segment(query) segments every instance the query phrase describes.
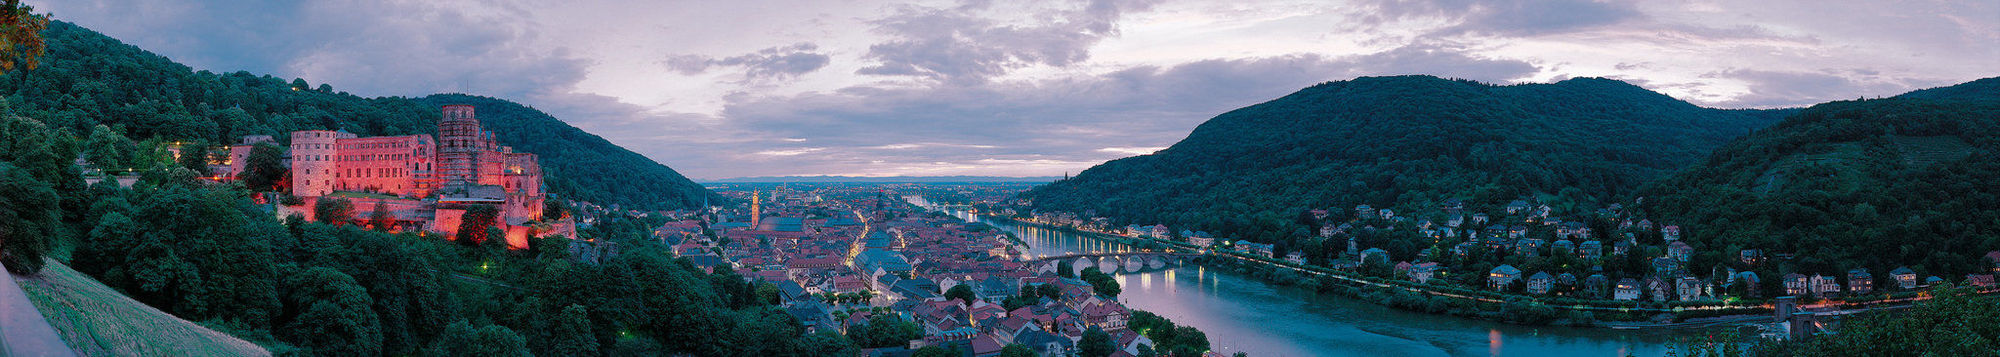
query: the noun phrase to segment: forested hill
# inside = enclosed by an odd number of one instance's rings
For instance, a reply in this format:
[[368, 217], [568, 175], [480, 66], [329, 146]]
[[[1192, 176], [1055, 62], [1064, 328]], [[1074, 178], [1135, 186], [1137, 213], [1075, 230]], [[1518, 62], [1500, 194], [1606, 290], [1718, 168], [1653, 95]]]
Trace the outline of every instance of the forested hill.
[[1988, 78], [1956, 86], [1917, 91], [1896, 98], [1832, 102], [1813, 106], [1779, 123], [1722, 147], [1701, 163], [1645, 189], [1647, 201], [1638, 208], [1689, 228], [1689, 239], [1702, 251], [1730, 255], [1741, 249], [1762, 249], [1773, 254], [1797, 254], [1784, 268], [1798, 273], [1839, 275], [1849, 269], [1868, 268], [1878, 276], [1905, 264], [1923, 276], [1935, 275], [1952, 280], [1983, 268], [1979, 255], [2000, 247], [2000, 169], [2000, 78]]
[[435, 133], [440, 104], [461, 103], [478, 105], [479, 118], [505, 144], [540, 156], [551, 191], [560, 197], [635, 208], [669, 209], [694, 206], [715, 195], [667, 167], [525, 106], [499, 99], [459, 95], [438, 95], [415, 99], [395, 97], [364, 98], [335, 90], [332, 86], [242, 72], [222, 73], [200, 71], [73, 24], [53, 20], [44, 32], [48, 49], [38, 69], [10, 72], [0, 78], [0, 92], [16, 114], [40, 119], [50, 126], [87, 134], [98, 124], [122, 128], [125, 135], [137, 140], [156, 139], [222, 144], [233, 143], [240, 135], [271, 134], [285, 140], [289, 131], [313, 129], [341, 129], [364, 136]]
[[1776, 121], [1782, 111], [1722, 110], [1703, 108], [1620, 81], [1591, 78], [1570, 79], [1556, 83], [1501, 86], [1424, 76], [1370, 77], [1320, 84], [1274, 100], [1224, 113], [1198, 126], [1187, 138], [1158, 153], [1115, 160], [1023, 194], [1040, 209], [1095, 213], [1133, 223], [1161, 223], [1222, 232], [1259, 241], [1284, 243], [1308, 229], [1294, 220], [1303, 210], [1369, 204], [1379, 208], [1424, 209], [1449, 198], [1466, 198], [1471, 207], [1490, 207], [1529, 195], [1550, 193], [1552, 201], [1594, 204], [1629, 195], [1642, 184], [1695, 161], [1724, 142]]
[[568, 125], [541, 111], [502, 99], [462, 94], [437, 94], [414, 100], [426, 108], [437, 108], [444, 105], [465, 104], [477, 106], [477, 115], [488, 130], [493, 131], [497, 139], [518, 150], [538, 154], [545, 171], [545, 182], [551, 191], [581, 200], [600, 203], [617, 203], [629, 207], [695, 207], [701, 205], [704, 196], [719, 204], [723, 199], [671, 169], [639, 154], [620, 147], [598, 136]]

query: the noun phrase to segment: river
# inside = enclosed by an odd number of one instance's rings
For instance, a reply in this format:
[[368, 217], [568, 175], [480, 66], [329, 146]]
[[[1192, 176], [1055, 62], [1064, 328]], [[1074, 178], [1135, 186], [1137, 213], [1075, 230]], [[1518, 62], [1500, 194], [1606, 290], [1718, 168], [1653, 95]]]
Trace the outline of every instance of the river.
[[[1120, 275], [1123, 291], [1119, 299], [1130, 307], [1162, 315], [1179, 324], [1193, 326], [1207, 334], [1215, 351], [1228, 354], [1240, 351], [1255, 356], [1651, 356], [1664, 355], [1666, 344], [1674, 338], [1672, 332], [1521, 326], [1447, 316], [1408, 312], [1350, 299], [1320, 295], [1307, 290], [1270, 284], [1235, 273], [1193, 265], [1173, 269]], [[1012, 233], [1031, 246], [1024, 254], [1034, 257], [1079, 253], [1120, 251], [1128, 247], [1067, 232], [946, 211], [969, 221], [986, 223]], [[910, 197], [910, 202], [929, 207], [921, 197]]]

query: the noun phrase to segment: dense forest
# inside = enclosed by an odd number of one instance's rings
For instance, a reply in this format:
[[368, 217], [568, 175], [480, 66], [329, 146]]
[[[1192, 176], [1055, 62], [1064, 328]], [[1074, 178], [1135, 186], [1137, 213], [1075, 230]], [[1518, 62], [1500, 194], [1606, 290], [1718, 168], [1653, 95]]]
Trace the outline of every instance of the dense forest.
[[718, 197], [669, 168], [531, 108], [503, 100], [469, 95], [434, 95], [422, 98], [379, 97], [365, 98], [337, 91], [330, 85], [256, 75], [245, 72], [219, 73], [200, 71], [73, 24], [55, 21], [43, 33], [47, 46], [39, 68], [12, 71], [0, 76], [0, 93], [14, 114], [36, 119], [53, 128], [86, 135], [100, 124], [133, 139], [157, 139], [214, 145], [231, 144], [244, 135], [273, 135], [285, 141], [290, 130], [341, 129], [363, 136], [435, 133], [441, 104], [477, 104], [480, 119], [502, 143], [540, 156], [551, 192], [562, 198], [631, 208], [668, 209], [691, 207]]
[[1427, 211], [1446, 199], [1464, 198], [1469, 208], [1484, 211], [1518, 198], [1537, 196], [1563, 207], [1592, 207], [1631, 195], [1641, 185], [1692, 163], [1729, 140], [1776, 121], [1789, 111], [1722, 110], [1702, 108], [1619, 81], [1591, 78], [1570, 79], [1556, 83], [1501, 86], [1426, 76], [1368, 77], [1316, 85], [1278, 99], [1224, 113], [1197, 127], [1186, 139], [1159, 153], [1110, 161], [1068, 179], [1042, 186], [1021, 195], [1039, 209], [1094, 213], [1129, 223], [1164, 223], [1176, 228], [1224, 232], [1235, 237], [1279, 244], [1282, 251], [1311, 229], [1294, 219], [1307, 209], [1334, 208], [1337, 214], [1362, 203], [1407, 212]]
[[1760, 249], [1773, 254], [1796, 255], [1779, 271], [1837, 275], [1851, 269], [1866, 268], [1878, 275], [1905, 265], [1922, 275], [1937, 275], [1954, 281], [1965, 274], [1985, 269], [1981, 254], [2000, 246], [2000, 175], [2000, 99], [2000, 78], [1989, 78], [1950, 87], [1922, 90], [1894, 98], [1830, 102], [1813, 106], [1769, 128], [1752, 133], [1721, 148], [1704, 161], [1643, 190], [1646, 200], [1638, 207], [1652, 215], [1690, 227], [1690, 241], [1707, 254], [1698, 261], [1728, 261], [1741, 249]]

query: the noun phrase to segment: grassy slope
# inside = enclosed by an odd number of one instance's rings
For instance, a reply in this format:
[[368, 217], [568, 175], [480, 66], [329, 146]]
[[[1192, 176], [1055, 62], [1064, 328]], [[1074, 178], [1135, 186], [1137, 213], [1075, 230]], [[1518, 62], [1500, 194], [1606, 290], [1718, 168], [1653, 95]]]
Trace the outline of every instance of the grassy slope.
[[183, 320], [134, 300], [62, 264], [52, 261], [38, 276], [20, 278], [21, 287], [49, 322], [79, 354], [88, 356], [183, 355], [222, 356], [269, 356], [269, 352], [256, 344]]

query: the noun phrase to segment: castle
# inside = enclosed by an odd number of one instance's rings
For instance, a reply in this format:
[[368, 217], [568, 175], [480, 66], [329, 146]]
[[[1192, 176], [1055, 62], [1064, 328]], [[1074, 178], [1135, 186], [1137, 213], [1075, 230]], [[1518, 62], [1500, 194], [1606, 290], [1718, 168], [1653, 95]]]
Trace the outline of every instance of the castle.
[[[575, 237], [572, 225], [558, 222], [541, 222], [546, 195], [542, 190], [542, 173], [535, 154], [517, 152], [496, 142], [492, 133], [481, 129], [473, 107], [469, 105], [444, 105], [437, 138], [427, 134], [375, 137], [360, 137], [344, 131], [312, 130], [297, 131], [290, 133], [290, 194], [304, 199], [306, 203], [292, 209], [310, 218], [311, 208], [321, 197], [339, 197], [353, 202], [355, 219], [369, 220], [376, 204], [385, 206], [393, 217], [396, 230], [418, 229], [454, 236], [467, 209], [479, 205], [495, 206], [499, 213], [495, 227], [503, 228], [509, 246], [526, 249], [528, 237], [553, 234]], [[270, 136], [249, 136], [230, 148], [228, 172], [240, 172], [252, 146], [258, 143], [274, 141]]]

